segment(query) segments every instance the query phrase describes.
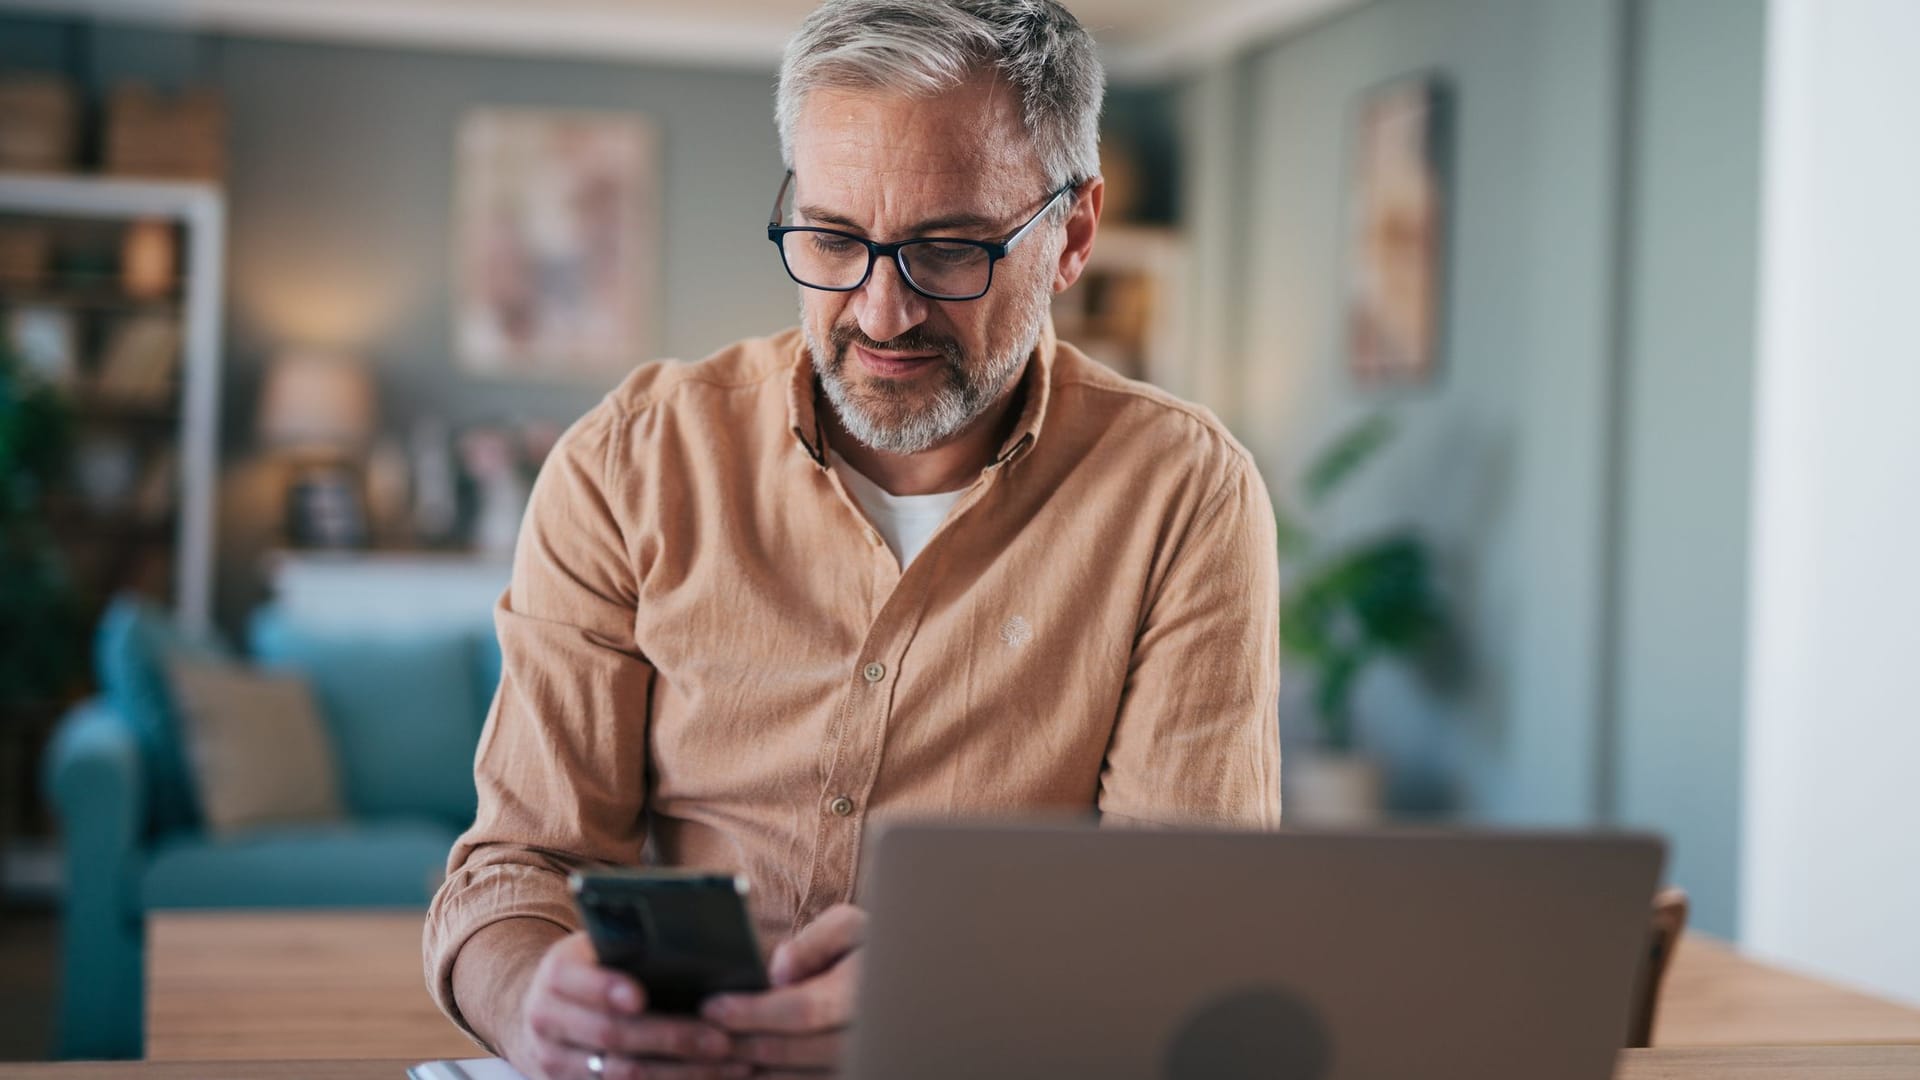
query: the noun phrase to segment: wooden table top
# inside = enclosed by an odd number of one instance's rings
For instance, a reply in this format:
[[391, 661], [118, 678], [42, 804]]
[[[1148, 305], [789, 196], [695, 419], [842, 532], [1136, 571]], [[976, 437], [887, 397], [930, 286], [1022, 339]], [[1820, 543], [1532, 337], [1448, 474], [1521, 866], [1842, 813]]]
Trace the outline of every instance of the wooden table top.
[[[148, 924], [147, 1052], [150, 1061], [385, 1059], [421, 1060], [480, 1056], [482, 1051], [441, 1014], [426, 992], [420, 958], [423, 911], [186, 911], [155, 913]], [[1920, 1010], [1753, 961], [1712, 939], [1689, 934], [1676, 953], [1661, 1000], [1654, 1045], [1663, 1048], [1775, 1045], [1920, 1044]], [[1671, 1055], [1650, 1058], [1645, 1077], [1692, 1076], [1696, 1073], [1659, 1071], [1689, 1058]], [[1920, 1078], [1920, 1066], [1901, 1075]]]
[[[1852, 1047], [1661, 1048], [1623, 1051], [1614, 1080], [1815, 1080], [1824, 1076], [1838, 1080], [1911, 1080], [1920, 1074], [1920, 1046], [1870, 1046]], [[0, 1080], [264, 1080], [402, 1080], [417, 1058], [299, 1061], [99, 1062], [0, 1064]]]

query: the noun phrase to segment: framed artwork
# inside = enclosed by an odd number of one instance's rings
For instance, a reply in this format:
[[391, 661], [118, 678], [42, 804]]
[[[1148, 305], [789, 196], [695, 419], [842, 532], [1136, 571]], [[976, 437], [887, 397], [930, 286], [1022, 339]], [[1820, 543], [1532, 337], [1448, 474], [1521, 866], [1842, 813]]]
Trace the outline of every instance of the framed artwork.
[[1449, 214], [1448, 169], [1451, 133], [1450, 94], [1438, 76], [1421, 75], [1387, 83], [1364, 94], [1356, 113], [1349, 206], [1345, 285], [1346, 346], [1348, 366], [1359, 381], [1372, 384], [1428, 384], [1434, 379], [1439, 365], [1444, 322]]
[[486, 375], [573, 378], [605, 383], [652, 356], [659, 274], [658, 137], [654, 126], [641, 115], [615, 112], [484, 109], [467, 114], [458, 132], [454, 237], [454, 332], [457, 361], [462, 369]]

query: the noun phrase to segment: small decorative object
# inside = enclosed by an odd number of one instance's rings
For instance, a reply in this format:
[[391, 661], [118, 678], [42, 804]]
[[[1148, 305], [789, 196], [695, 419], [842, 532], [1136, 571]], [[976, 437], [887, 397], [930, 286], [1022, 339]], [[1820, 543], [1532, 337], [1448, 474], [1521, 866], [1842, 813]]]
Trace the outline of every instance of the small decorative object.
[[173, 398], [182, 342], [180, 323], [174, 315], [160, 313], [134, 315], [122, 322], [109, 338], [94, 380], [94, 389], [100, 396], [124, 404], [139, 406], [160, 406]]
[[167, 98], [142, 85], [128, 84], [115, 88], [107, 99], [103, 151], [105, 171], [116, 175], [174, 179], [220, 181], [226, 173], [226, 114], [220, 95], [208, 88], [195, 88]]
[[[1430, 576], [1425, 541], [1408, 529], [1332, 548], [1321, 544], [1302, 521], [1281, 510], [1277, 524], [1288, 589], [1282, 599], [1280, 635], [1291, 665], [1310, 679], [1312, 707], [1318, 745], [1295, 766], [1287, 783], [1289, 813], [1301, 820], [1331, 824], [1360, 824], [1381, 814], [1383, 784], [1379, 764], [1361, 753], [1355, 731], [1354, 696], [1361, 676], [1378, 660], [1408, 656], [1438, 640], [1448, 626], [1444, 609]], [[1320, 506], [1394, 438], [1395, 427], [1386, 415], [1374, 415], [1345, 432], [1316, 457], [1303, 477], [1301, 500], [1310, 508]]]
[[259, 428], [262, 441], [288, 458], [294, 468], [286, 506], [286, 531], [290, 542], [300, 547], [345, 548], [364, 546], [370, 540], [360, 466], [375, 425], [376, 403], [373, 381], [365, 365], [350, 358], [323, 352], [295, 352], [280, 357], [271, 369], [261, 400]]
[[71, 82], [44, 76], [11, 75], [0, 79], [0, 170], [27, 172], [69, 172], [75, 167], [79, 142], [79, 101]]
[[177, 452], [169, 446], [146, 459], [141, 477], [133, 495], [132, 507], [137, 518], [143, 522], [154, 523], [164, 521], [172, 511], [176, 503], [180, 466]]
[[140, 460], [134, 445], [124, 436], [112, 434], [92, 434], [78, 444], [74, 462], [74, 478], [77, 490], [90, 511], [102, 515], [117, 514], [130, 509], [140, 475]]
[[121, 244], [121, 278], [123, 291], [132, 299], [147, 300], [165, 297], [176, 288], [178, 256], [176, 226], [162, 220], [145, 220], [133, 223], [124, 231]]
[[[0, 221], [0, 283], [11, 289], [34, 289], [41, 286], [52, 261], [52, 230], [42, 223], [27, 221]], [[4, 129], [5, 121], [0, 119], [0, 129]]]
[[1347, 280], [1347, 346], [1349, 367], [1361, 381], [1378, 383], [1424, 383], [1432, 381], [1437, 365], [1442, 324], [1447, 223], [1446, 161], [1450, 134], [1448, 96], [1440, 80], [1426, 76], [1400, 80], [1371, 91], [1361, 102], [1355, 139], [1353, 189], [1349, 197], [1349, 233]]
[[482, 554], [504, 558], [512, 556], [529, 495], [529, 485], [522, 474], [516, 441], [511, 432], [490, 428], [476, 428], [463, 433], [460, 442], [461, 457], [467, 472], [474, 482], [479, 503], [473, 526], [473, 547]]
[[29, 304], [13, 307], [8, 318], [8, 334], [13, 349], [24, 369], [47, 384], [59, 387], [71, 385], [76, 377], [76, 328], [73, 311], [60, 306]]
[[459, 522], [458, 481], [450, 445], [451, 437], [445, 422], [434, 415], [423, 415], [415, 421], [410, 437], [413, 488], [412, 529], [417, 540], [432, 548], [450, 543], [455, 537]]
[[376, 441], [368, 456], [366, 486], [370, 526], [377, 544], [395, 547], [408, 547], [412, 539], [410, 515], [410, 464], [405, 446], [396, 438], [386, 437]]
[[468, 370], [495, 375], [582, 377], [605, 382], [650, 355], [659, 244], [657, 138], [653, 125], [639, 115], [572, 111], [481, 110], [467, 115], [458, 135], [454, 328], [459, 363]]

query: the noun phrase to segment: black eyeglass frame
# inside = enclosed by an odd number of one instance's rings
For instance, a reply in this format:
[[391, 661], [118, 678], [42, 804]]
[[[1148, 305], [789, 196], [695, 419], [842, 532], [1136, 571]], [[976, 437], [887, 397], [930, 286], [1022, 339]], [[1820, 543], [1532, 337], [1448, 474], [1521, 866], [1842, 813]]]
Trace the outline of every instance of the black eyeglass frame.
[[[921, 296], [941, 302], [961, 302], [979, 299], [990, 290], [995, 266], [1029, 233], [1062, 196], [1077, 190], [1083, 182], [1072, 181], [1052, 193], [1036, 213], [1003, 240], [995, 241], [936, 236], [915, 237], [892, 243], [880, 243], [837, 229], [812, 226], [783, 226], [779, 223], [782, 204], [794, 177], [793, 170], [788, 170], [776, 198], [767, 228], [767, 236], [780, 252], [783, 268], [797, 285], [822, 291], [849, 292], [863, 288], [871, 278], [875, 264], [881, 257], [890, 257], [908, 287]], [[989, 256], [986, 280], [979, 292], [968, 295], [945, 295], [932, 292], [917, 284], [901, 252], [907, 247], [925, 243], [960, 244], [979, 248]], [[859, 243], [866, 248], [869, 256], [865, 271], [857, 283], [843, 287], [821, 286], [801, 280], [791, 269], [784, 246], [784, 237], [794, 233], [822, 233]]]

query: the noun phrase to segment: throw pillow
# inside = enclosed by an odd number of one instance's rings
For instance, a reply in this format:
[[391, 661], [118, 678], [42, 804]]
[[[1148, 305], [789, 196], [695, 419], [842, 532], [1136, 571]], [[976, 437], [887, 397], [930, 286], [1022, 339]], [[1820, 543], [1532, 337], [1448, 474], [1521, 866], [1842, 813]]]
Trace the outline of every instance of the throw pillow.
[[206, 827], [216, 835], [230, 835], [263, 824], [339, 820], [342, 814], [334, 752], [307, 680], [295, 674], [258, 672], [232, 664], [176, 657], [169, 664], [170, 680], [179, 715], [186, 752]]

